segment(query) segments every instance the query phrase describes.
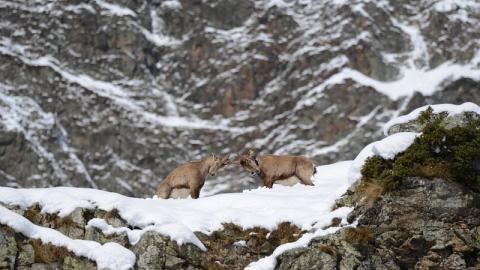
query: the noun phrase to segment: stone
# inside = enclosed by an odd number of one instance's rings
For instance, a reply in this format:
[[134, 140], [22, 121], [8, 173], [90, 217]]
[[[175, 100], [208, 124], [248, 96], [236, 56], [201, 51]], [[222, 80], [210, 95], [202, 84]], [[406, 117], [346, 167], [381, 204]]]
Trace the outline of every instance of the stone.
[[4, 226], [0, 226], [0, 269], [14, 269], [16, 262], [16, 257], [18, 252], [17, 247], [17, 243], [14, 236], [12, 231]]
[[281, 270], [285, 270], [289, 269], [294, 270], [303, 270], [301, 269], [310, 270], [321, 269], [325, 270], [330, 269], [335, 269], [337, 257], [327, 254], [315, 249], [292, 249], [294, 250], [289, 250], [282, 255], [278, 263], [277, 269]]
[[18, 257], [18, 265], [21, 266], [29, 266], [34, 263], [35, 259], [35, 255], [33, 246], [29, 244], [25, 244], [20, 247], [20, 251]]
[[[390, 127], [387, 132], [389, 136], [390, 135], [400, 132], [421, 132], [424, 127], [427, 123], [423, 123], [416, 119], [404, 123], [396, 124]], [[455, 127], [464, 125], [468, 119], [480, 117], [477, 114], [469, 112], [465, 112], [458, 114], [448, 115], [442, 122], [447, 129], [450, 129]]]
[[61, 269], [61, 265], [57, 263], [46, 264], [42, 263], [36, 263], [32, 264], [30, 269], [33, 270], [56, 270]]
[[[133, 246], [132, 250], [135, 254], [137, 258], [137, 265], [138, 269], [164, 269], [166, 262], [166, 252], [165, 250], [166, 242], [165, 238], [156, 233], [151, 231], [145, 233], [137, 243]], [[170, 257], [170, 264], [174, 260]]]
[[96, 265], [92, 262], [87, 260], [87, 259], [69, 256], [66, 256], [63, 262], [63, 270], [95, 270], [97, 269]]

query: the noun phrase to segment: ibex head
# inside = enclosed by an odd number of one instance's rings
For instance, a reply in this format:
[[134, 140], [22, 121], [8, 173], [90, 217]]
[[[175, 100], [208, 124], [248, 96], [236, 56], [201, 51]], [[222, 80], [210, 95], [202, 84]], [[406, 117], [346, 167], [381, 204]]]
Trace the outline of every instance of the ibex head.
[[214, 176], [218, 171], [220, 169], [232, 163], [229, 157], [229, 155], [223, 156], [219, 156], [212, 154], [211, 158], [210, 156], [212, 166], [211, 164], [209, 171], [208, 170], [209, 175]]
[[256, 153], [254, 149], [249, 149], [246, 154], [240, 155], [238, 162], [242, 167], [249, 171], [252, 176], [255, 176], [260, 174], [260, 169], [259, 164], [256, 158]]

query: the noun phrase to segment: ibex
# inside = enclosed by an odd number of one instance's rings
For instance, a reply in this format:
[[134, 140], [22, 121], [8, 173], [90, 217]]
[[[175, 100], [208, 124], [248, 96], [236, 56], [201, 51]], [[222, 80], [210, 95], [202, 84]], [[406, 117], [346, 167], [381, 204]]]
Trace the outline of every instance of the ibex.
[[239, 164], [250, 172], [252, 176], [258, 176], [266, 187], [271, 188], [274, 182], [278, 181], [291, 180], [297, 178], [302, 183], [306, 185], [314, 185], [311, 179], [316, 172], [316, 170], [313, 161], [303, 156], [275, 155], [262, 155], [256, 156], [255, 151], [251, 149], [246, 153], [248, 154], [241, 155], [235, 163]]
[[221, 157], [221, 156], [212, 155], [206, 158], [189, 162], [179, 166], [172, 171], [159, 185], [156, 191], [158, 197], [166, 199], [171, 197], [173, 190], [182, 189], [189, 189], [191, 197], [195, 199], [199, 197], [199, 193], [205, 182], [206, 177], [209, 175], [214, 176], [218, 170], [231, 163], [231, 162], [228, 156]]

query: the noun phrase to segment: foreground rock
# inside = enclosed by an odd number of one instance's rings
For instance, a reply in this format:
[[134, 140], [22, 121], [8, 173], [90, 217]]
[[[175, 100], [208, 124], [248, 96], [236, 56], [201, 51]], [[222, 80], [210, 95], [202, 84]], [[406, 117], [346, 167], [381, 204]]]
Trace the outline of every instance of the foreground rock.
[[458, 183], [440, 179], [410, 178], [405, 180], [399, 188], [382, 196], [373, 206], [366, 209], [359, 207], [352, 213], [352, 217], [359, 216], [357, 229], [343, 229], [335, 234], [315, 239], [308, 247], [288, 251], [279, 257], [278, 269], [461, 269], [480, 269], [480, 194]]
[[[480, 158], [480, 127], [477, 113], [463, 113], [455, 115], [433, 114], [430, 107], [416, 119], [393, 126], [389, 129], [389, 133], [412, 131], [422, 133], [408, 149], [391, 160], [374, 157], [367, 160], [362, 170], [362, 179], [353, 191], [336, 201], [337, 207], [354, 203], [355, 207], [348, 217], [350, 222], [357, 222], [357, 228], [344, 228], [335, 234], [317, 238], [308, 247], [287, 251], [278, 258], [278, 269], [480, 269], [480, 168], [477, 163]], [[416, 159], [413, 164], [411, 158]]]
[[[68, 216], [61, 218], [55, 215], [42, 213], [37, 205], [36, 205], [27, 209], [20, 209], [14, 206], [7, 206], [12, 210], [22, 215], [35, 224], [54, 229], [74, 239], [92, 240], [100, 243], [115, 242], [133, 251], [137, 259], [135, 269], [242, 269], [250, 263], [271, 254], [278, 245], [297, 240], [304, 232], [289, 223], [282, 223], [274, 231], [258, 228], [244, 230], [233, 224], [225, 224], [223, 229], [208, 235], [197, 233], [197, 237], [207, 246], [207, 251], [200, 250], [197, 246], [190, 244], [180, 245], [155, 231], [146, 232], [135, 245], [130, 244], [126, 233], [106, 235], [97, 229], [87, 226], [88, 221], [94, 218], [101, 218], [114, 227], [129, 227], [115, 211], [109, 212], [78, 208]], [[85, 258], [76, 256], [63, 247], [58, 247], [33, 239], [29, 239], [5, 226], [0, 226], [0, 269], [96, 269], [95, 263]]]

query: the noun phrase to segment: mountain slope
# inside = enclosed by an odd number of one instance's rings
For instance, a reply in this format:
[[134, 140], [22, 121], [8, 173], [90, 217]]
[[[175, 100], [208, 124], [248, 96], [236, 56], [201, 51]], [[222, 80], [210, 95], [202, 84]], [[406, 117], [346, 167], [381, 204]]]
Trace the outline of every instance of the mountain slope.
[[[480, 5], [475, 1], [341, 1], [201, 1], [197, 0], [141, 1], [1, 1], [0, 8], [0, 185], [27, 187], [70, 186], [91, 187], [138, 196], [150, 196], [158, 182], [172, 169], [180, 163], [213, 153], [237, 153], [254, 146], [264, 153], [306, 154], [320, 164], [349, 159], [366, 144], [382, 137], [381, 125], [391, 118], [424, 104], [445, 103], [480, 102], [479, 87], [480, 32], [477, 26], [480, 16]], [[231, 168], [215, 179], [208, 179], [202, 195], [237, 190], [257, 186], [239, 168]]]

